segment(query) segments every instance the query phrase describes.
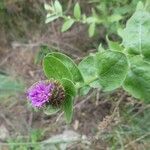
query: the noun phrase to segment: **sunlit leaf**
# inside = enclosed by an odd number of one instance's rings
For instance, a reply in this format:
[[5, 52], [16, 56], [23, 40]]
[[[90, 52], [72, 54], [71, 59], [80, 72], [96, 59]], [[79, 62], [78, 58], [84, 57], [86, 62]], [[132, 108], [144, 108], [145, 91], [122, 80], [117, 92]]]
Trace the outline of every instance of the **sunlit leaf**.
[[50, 11], [48, 10], [52, 10], [52, 8], [49, 4], [45, 3], [44, 2], [44, 6], [45, 10]]
[[81, 9], [79, 3], [77, 2], [74, 7], [74, 16], [76, 19], [80, 19], [81, 17]]
[[55, 0], [54, 5], [56, 12], [61, 14], [62, 12], [62, 7], [59, 1], [57, 0]]
[[45, 23], [48, 23], [53, 21], [59, 18], [60, 17], [56, 15], [52, 15], [54, 16], [51, 16], [47, 18], [46, 19]]
[[71, 28], [71, 27], [74, 23], [74, 20], [73, 19], [69, 19], [65, 21], [61, 29], [62, 32], [64, 32]]

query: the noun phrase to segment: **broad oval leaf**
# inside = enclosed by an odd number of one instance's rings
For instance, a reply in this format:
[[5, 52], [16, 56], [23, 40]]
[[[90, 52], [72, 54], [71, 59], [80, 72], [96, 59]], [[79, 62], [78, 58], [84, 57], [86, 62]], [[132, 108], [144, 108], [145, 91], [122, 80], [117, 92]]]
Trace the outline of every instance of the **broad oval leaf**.
[[86, 57], [79, 63], [78, 68], [79, 68], [82, 75], [85, 83], [86, 85], [90, 85], [90, 86], [95, 88], [99, 87], [99, 85], [97, 81], [98, 77], [96, 70], [95, 63], [95, 55], [91, 55], [87, 57]]
[[143, 100], [147, 101], [145, 102], [150, 102], [150, 63], [143, 60], [142, 57], [138, 56], [135, 57], [130, 59], [130, 64], [131, 62], [130, 69], [126, 78], [123, 85], [123, 88], [132, 95], [136, 98]]
[[46, 56], [43, 61], [43, 66], [44, 72], [47, 78], [49, 79], [51, 78], [55, 79], [59, 79], [66, 78], [72, 80], [72, 75], [71, 73], [68, 69], [60, 60], [53, 56]]
[[65, 32], [66, 31], [70, 28], [72, 28], [70, 27], [74, 24], [74, 20], [73, 19], [69, 19], [65, 21], [61, 29], [61, 32]]
[[61, 82], [65, 90], [65, 95], [75, 96], [76, 94], [76, 89], [74, 84], [71, 80], [67, 79], [66, 80], [65, 78], [61, 80]]
[[97, 53], [96, 58], [96, 62], [97, 72], [99, 76], [99, 82], [102, 87], [104, 91], [110, 91], [115, 89], [121, 86], [123, 82], [124, 81], [127, 74], [128, 68], [128, 64], [126, 56], [123, 53], [115, 51], [105, 51], [107, 52]]
[[54, 53], [50, 53], [46, 56], [51, 56], [51, 55], [57, 58], [62, 62], [63, 62], [63, 63], [70, 71], [72, 74], [74, 83], [75, 82], [83, 82], [83, 78], [80, 71], [77, 66], [71, 58], [64, 54], [57, 52], [52, 52]]
[[150, 45], [150, 41], [149, 43], [150, 35], [150, 13], [145, 11], [144, 9], [137, 9], [137, 10], [129, 20], [127, 21], [126, 28], [122, 31], [120, 36], [121, 36], [123, 40], [123, 44], [130, 54], [136, 54], [136, 55], [140, 54], [149, 59], [150, 61], [150, 49], [149, 51]]
[[64, 112], [67, 123], [70, 123], [72, 121], [73, 111], [73, 97], [69, 95], [67, 95], [67, 96], [64, 103], [62, 108]]

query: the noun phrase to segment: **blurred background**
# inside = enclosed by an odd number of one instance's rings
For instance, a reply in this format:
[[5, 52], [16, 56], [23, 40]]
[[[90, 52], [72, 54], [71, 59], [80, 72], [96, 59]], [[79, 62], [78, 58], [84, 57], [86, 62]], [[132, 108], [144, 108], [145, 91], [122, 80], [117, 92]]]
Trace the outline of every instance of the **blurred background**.
[[[150, 150], [150, 116], [149, 109], [150, 105], [146, 105], [136, 100], [131, 97], [121, 89], [111, 93], [106, 93], [96, 90], [91, 90], [88, 95], [77, 98], [75, 104], [74, 116], [71, 124], [67, 125], [61, 113], [51, 116], [47, 116], [41, 112], [35, 112], [28, 106], [25, 93], [26, 89], [34, 83], [45, 78], [42, 68], [42, 59], [48, 52], [55, 51], [59, 51], [68, 55], [78, 63], [84, 56], [97, 50], [100, 43], [104, 48], [108, 48], [106, 36], [107, 34], [110, 40], [115, 41], [122, 41], [117, 33], [119, 28], [125, 27], [125, 23], [131, 16], [134, 13], [138, 0], [65, 0], [61, 0], [60, 2], [66, 14], [71, 16], [73, 8], [76, 2], [79, 2], [82, 12], [93, 19], [95, 17], [95, 13], [100, 20], [97, 24], [92, 35], [88, 25], [77, 22], [66, 32], [60, 32], [63, 22], [61, 18], [45, 25], [45, 21], [47, 13], [44, 7], [44, 3], [50, 3], [50, 0], [0, 0], [0, 149], [5, 150], [61, 150], [68, 149], [79, 150], [83, 149], [102, 150]], [[148, 9], [149, 0], [142, 0]], [[121, 98], [124, 100], [119, 104]]]

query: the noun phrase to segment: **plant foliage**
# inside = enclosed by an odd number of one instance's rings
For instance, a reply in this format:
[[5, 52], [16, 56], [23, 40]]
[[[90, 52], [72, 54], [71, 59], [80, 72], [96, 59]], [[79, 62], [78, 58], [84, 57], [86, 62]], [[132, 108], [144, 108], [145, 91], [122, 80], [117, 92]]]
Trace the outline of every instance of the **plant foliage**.
[[[61, 3], [57, 0], [55, 2], [51, 2], [51, 4], [45, 4], [45, 8], [47, 11], [46, 23], [52, 22], [53, 21], [59, 18], [62, 18], [64, 21], [61, 31], [64, 32], [68, 30], [72, 27], [74, 23], [78, 22], [79, 23], [86, 24], [88, 27], [88, 31], [89, 37], [93, 37], [98, 26], [102, 25], [106, 28], [108, 33], [114, 33], [116, 32], [118, 27], [123, 26], [123, 23], [120, 22], [122, 22], [132, 13], [134, 8], [136, 7], [137, 1], [138, 0], [133, 0], [130, 2], [127, 0], [124, 1], [120, 0], [113, 0], [109, 1], [105, 0], [90, 0], [88, 1], [88, 7], [91, 7], [91, 14], [87, 16], [81, 8], [80, 4], [78, 2], [74, 5], [72, 15], [67, 15], [66, 11], [63, 10], [62, 7]], [[56, 6], [56, 2], [58, 6], [59, 4], [59, 10]], [[92, 6], [89, 5], [90, 4], [92, 4]], [[117, 2], [117, 6], [116, 4]]]
[[[150, 14], [145, 8], [140, 1], [135, 12], [127, 22], [125, 29], [119, 30], [119, 34], [122, 39], [122, 43], [110, 41], [107, 36], [108, 48], [109, 49], [105, 49], [100, 46], [98, 49], [98, 52], [91, 54], [83, 59], [78, 65], [70, 58], [64, 54], [59, 53], [55, 52], [50, 53], [44, 57], [43, 66], [45, 74], [48, 78], [53, 78], [60, 81], [65, 88], [66, 96], [66, 100], [63, 107], [67, 121], [70, 122], [72, 117], [73, 107], [73, 100], [76, 94], [76, 90], [81, 91], [85, 94], [92, 88], [99, 88], [105, 91], [112, 91], [122, 86], [125, 90], [133, 96], [148, 103], [150, 99], [150, 45], [149, 41], [150, 37]], [[84, 16], [81, 17], [81, 9], [78, 3], [74, 6], [74, 17], [78, 20]], [[73, 23], [73, 19], [70, 23], [70, 18], [66, 18], [69, 20], [65, 22], [62, 29], [65, 31], [70, 28]], [[57, 10], [59, 13], [56, 14], [62, 15], [62, 8], [57, 0]], [[90, 32], [92, 36], [95, 24], [91, 19]], [[45, 7], [53, 7], [49, 5]], [[51, 8], [45, 8], [48, 9], [53, 9]]]

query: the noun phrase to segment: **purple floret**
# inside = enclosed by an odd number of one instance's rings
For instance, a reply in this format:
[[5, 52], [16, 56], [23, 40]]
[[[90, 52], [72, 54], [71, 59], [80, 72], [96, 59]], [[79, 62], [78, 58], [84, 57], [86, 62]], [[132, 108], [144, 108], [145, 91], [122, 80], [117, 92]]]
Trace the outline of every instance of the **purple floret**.
[[41, 82], [38, 82], [33, 85], [28, 89], [27, 94], [28, 99], [31, 101], [33, 107], [41, 108], [41, 107], [45, 105], [46, 102], [48, 102], [52, 95], [54, 87], [54, 84], [49, 82], [43, 81], [39, 81]]

